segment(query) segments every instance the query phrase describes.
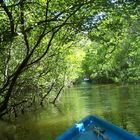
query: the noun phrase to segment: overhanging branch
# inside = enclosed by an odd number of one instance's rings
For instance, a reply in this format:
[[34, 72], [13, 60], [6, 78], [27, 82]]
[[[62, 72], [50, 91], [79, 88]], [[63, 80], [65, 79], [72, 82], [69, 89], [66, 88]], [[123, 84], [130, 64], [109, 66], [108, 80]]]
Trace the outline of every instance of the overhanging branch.
[[7, 15], [9, 19], [10, 24], [11, 36], [11, 38], [14, 34], [14, 20], [12, 14], [7, 7], [4, 1], [2, 0], [0, 0], [1, 7], [3, 8]]

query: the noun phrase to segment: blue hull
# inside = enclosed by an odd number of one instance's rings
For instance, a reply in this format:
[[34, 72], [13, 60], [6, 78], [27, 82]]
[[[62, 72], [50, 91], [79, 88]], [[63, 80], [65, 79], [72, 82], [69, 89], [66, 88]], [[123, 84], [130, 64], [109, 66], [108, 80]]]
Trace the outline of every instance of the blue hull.
[[55, 139], [58, 140], [140, 140], [140, 137], [134, 135], [126, 131], [125, 130], [114, 125], [95, 116], [91, 115], [82, 120], [78, 123], [72, 128], [71, 128], [63, 134], [57, 138]]

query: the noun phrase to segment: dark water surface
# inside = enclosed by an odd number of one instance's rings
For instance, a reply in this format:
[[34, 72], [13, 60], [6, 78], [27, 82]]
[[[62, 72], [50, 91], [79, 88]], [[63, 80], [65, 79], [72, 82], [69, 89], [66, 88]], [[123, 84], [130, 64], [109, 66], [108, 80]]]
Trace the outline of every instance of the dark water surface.
[[59, 135], [78, 121], [84, 117], [90, 114], [98, 115], [98, 116], [107, 120], [123, 128], [128, 130], [128, 131], [140, 136], [140, 85], [91, 85], [84, 83], [77, 87], [65, 90], [61, 99], [56, 107], [52, 105], [48, 105], [43, 109], [39, 111], [32, 113], [28, 113], [22, 117], [17, 119], [11, 124], [4, 122], [0, 121], [0, 140], [53, 140]]

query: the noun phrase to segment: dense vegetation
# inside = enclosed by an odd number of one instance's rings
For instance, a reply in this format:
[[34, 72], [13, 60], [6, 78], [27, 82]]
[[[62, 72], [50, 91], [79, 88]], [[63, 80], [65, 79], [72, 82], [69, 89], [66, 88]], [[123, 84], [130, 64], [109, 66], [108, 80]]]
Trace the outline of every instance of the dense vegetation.
[[139, 46], [140, 44], [140, 18], [139, 20], [140, 12], [140, 2], [128, 0], [123, 2], [118, 0], [39, 0], [1, 0], [0, 3], [0, 69], [0, 117], [8, 113], [14, 113], [16, 117], [20, 109], [22, 114], [23, 112], [33, 105], [38, 103], [42, 105], [45, 99], [54, 104], [65, 86], [70, 86], [78, 79], [82, 79], [85, 77], [93, 80], [96, 82], [138, 82], [140, 77], [140, 68], [139, 64], [140, 50]]
[[123, 83], [128, 82], [139, 82], [140, 76], [140, 65], [139, 67], [140, 61], [140, 35], [139, 37], [140, 29], [139, 31], [140, 25], [140, 18], [139, 20], [140, 10], [138, 6], [134, 11], [133, 6], [131, 9], [130, 5], [124, 5], [126, 6], [122, 9], [123, 8], [119, 6], [120, 7], [117, 6], [116, 10], [108, 14], [107, 16], [102, 23], [91, 30], [88, 34], [88, 35], [92, 42], [86, 51], [86, 55], [85, 59], [83, 63], [83, 67], [85, 75], [90, 79], [93, 79], [94, 82], [98, 82], [100, 83], [104, 82], [106, 83], [119, 82]]

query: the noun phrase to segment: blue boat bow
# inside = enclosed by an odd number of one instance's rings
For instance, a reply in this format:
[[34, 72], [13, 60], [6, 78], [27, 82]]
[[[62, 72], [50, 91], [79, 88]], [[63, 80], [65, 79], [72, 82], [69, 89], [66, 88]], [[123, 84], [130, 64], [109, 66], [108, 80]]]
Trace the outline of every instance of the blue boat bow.
[[69, 129], [63, 134], [57, 138], [55, 139], [58, 140], [140, 140], [140, 137], [134, 135], [121, 128], [118, 127], [111, 123], [99, 118], [99, 117], [91, 115], [89, 116], [88, 116], [82, 120], [73, 127]]

